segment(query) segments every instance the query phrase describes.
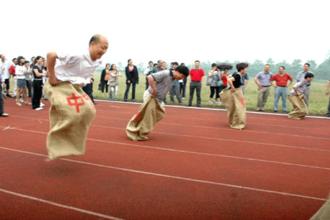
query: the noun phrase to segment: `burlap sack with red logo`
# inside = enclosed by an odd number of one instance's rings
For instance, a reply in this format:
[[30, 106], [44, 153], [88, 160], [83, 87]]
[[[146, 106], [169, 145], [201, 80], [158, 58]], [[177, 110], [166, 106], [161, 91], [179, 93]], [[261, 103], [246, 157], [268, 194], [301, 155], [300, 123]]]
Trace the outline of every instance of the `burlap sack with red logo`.
[[88, 96], [79, 85], [73, 85], [67, 82], [63, 82], [57, 86], [52, 86], [47, 82], [44, 88], [44, 91], [50, 102], [49, 118], [50, 128], [47, 138], [47, 147], [49, 159], [54, 159], [60, 157], [74, 155], [81, 155], [85, 153], [85, 147], [88, 131], [92, 121], [94, 119], [96, 112], [94, 105]]
[[165, 114], [165, 110], [159, 103], [156, 98], [154, 98], [150, 96], [142, 105], [139, 110], [137, 114], [134, 115], [128, 123], [126, 129], [126, 133], [129, 139], [136, 141], [139, 141], [148, 140], [148, 135], [154, 128], [157, 122], [158, 122], [163, 118]]

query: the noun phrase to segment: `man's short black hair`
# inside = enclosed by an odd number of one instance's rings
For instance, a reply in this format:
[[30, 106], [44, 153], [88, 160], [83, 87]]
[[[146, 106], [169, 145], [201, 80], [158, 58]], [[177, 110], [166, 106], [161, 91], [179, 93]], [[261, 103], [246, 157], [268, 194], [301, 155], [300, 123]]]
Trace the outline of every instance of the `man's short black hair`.
[[285, 70], [286, 69], [285, 66], [281, 66], [278, 68], [283, 68]]
[[200, 61], [198, 60], [193, 61], [196, 63], [196, 62], [200, 63]]
[[176, 67], [175, 70], [182, 74], [186, 77], [189, 75], [189, 69], [185, 66], [179, 65], [181, 66]]
[[93, 43], [98, 43], [100, 41], [101, 35], [97, 34], [95, 35], [93, 35], [90, 40], [89, 42], [89, 46]]
[[213, 67], [217, 67], [217, 64], [216, 63], [212, 63], [211, 65], [212, 69]]
[[303, 64], [306, 65], [309, 67], [310, 67], [310, 64], [308, 63]]
[[236, 66], [237, 71], [240, 72], [242, 70], [243, 70], [249, 66], [249, 64], [247, 63], [238, 63]]
[[177, 62], [172, 62], [171, 65], [174, 65], [179, 66], [179, 63]]
[[230, 64], [223, 63], [219, 64], [217, 66], [220, 71], [223, 71], [230, 70], [234, 67]]
[[303, 78], [305, 79], [310, 78], [314, 78], [314, 74], [310, 73], [306, 73], [305, 77]]

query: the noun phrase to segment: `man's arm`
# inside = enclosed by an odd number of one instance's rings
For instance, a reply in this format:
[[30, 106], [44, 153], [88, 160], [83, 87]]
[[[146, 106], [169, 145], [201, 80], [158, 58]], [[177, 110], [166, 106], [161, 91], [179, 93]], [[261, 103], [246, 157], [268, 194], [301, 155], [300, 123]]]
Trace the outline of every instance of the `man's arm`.
[[[259, 74], [257, 74], [254, 79], [255, 82], [258, 87], [259, 91], [261, 88], [261, 84], [258, 78], [259, 78]], [[245, 81], [244, 79], [244, 85], [245, 83], [246, 79]]]
[[58, 55], [54, 52], [51, 52], [47, 54], [47, 66], [49, 79], [48, 79], [50, 84], [53, 86], [55, 86], [61, 82], [56, 78], [55, 71], [55, 67], [57, 56]]
[[157, 86], [156, 88], [157, 83], [153, 77], [154, 76], [151, 75], [147, 76], [148, 81], [150, 88], [151, 86], [152, 92], [152, 96], [155, 97], [157, 96]]

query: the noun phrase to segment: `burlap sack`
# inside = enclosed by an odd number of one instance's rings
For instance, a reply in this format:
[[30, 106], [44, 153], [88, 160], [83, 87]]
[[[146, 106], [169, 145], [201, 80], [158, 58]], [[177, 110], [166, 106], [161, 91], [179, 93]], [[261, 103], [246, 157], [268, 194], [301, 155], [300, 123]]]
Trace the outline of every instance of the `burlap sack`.
[[157, 122], [158, 122], [163, 118], [165, 114], [165, 110], [159, 103], [156, 98], [150, 97], [144, 102], [140, 108], [140, 109], [137, 114], [134, 115], [128, 123], [126, 129], [126, 133], [129, 139], [136, 141], [148, 140], [148, 135], [154, 128]]
[[293, 110], [288, 114], [288, 117], [292, 119], [296, 119], [301, 120], [299, 119], [304, 119], [305, 117], [308, 113], [308, 109], [307, 105], [306, 105], [304, 100], [304, 96], [300, 94], [296, 95], [289, 95], [288, 98], [290, 102], [291, 102], [293, 106]]
[[85, 94], [79, 85], [72, 85], [71, 83], [65, 82], [53, 87], [47, 82], [44, 88], [44, 91], [47, 95], [51, 105], [49, 110], [50, 128], [47, 138], [47, 147], [49, 159], [54, 159], [58, 157], [73, 155], [81, 155], [85, 153], [85, 145], [88, 132], [91, 123], [95, 116], [96, 112], [94, 105], [86, 93]]
[[328, 199], [323, 205], [310, 219], [311, 220], [330, 220], [330, 199]]
[[238, 89], [236, 89], [235, 92], [232, 92], [228, 89], [224, 90], [220, 93], [220, 95], [221, 99], [225, 106], [227, 110], [227, 114], [230, 127], [236, 129], [241, 129], [245, 128], [246, 124], [246, 106], [241, 102], [239, 92], [242, 92]]

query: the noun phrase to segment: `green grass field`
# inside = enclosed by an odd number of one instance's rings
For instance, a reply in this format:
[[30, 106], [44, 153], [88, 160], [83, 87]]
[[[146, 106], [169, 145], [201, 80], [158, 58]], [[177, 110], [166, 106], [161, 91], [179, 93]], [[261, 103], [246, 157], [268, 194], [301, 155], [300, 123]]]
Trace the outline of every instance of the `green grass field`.
[[[327, 81], [313, 81], [311, 87], [310, 104], [309, 109], [311, 115], [324, 115], [326, 114], [329, 98], [325, 95], [326, 85]], [[251, 77], [248, 84], [246, 89], [245, 96], [247, 99], [247, 106], [248, 110], [255, 110], [256, 108], [258, 91], [257, 93], [257, 87]], [[202, 88], [202, 106], [206, 107], [223, 108], [223, 106], [219, 106], [213, 105], [209, 103], [209, 89], [204, 80]], [[98, 99], [108, 99], [109, 95], [101, 93], [98, 89], [99, 79], [100, 74], [96, 72], [95, 76], [94, 89], [94, 97]], [[145, 87], [145, 81], [144, 77], [140, 74], [140, 82], [137, 86], [136, 93], [136, 100], [142, 103], [142, 99]], [[126, 86], [125, 83], [125, 77], [123, 73], [120, 78], [118, 98], [122, 102]], [[268, 99], [265, 109], [266, 111], [273, 112], [274, 94], [274, 88], [272, 88], [271, 93]], [[189, 80], [188, 80], [186, 92], [187, 95], [185, 100], [183, 100], [183, 104], [187, 106], [189, 95]], [[288, 110], [292, 109], [291, 108], [291, 103], [287, 102]], [[281, 109], [281, 99], [279, 102], [279, 113]], [[167, 99], [168, 104], [171, 104], [169, 97]], [[196, 97], [194, 97], [193, 106], [196, 102]], [[129, 99], [131, 98], [131, 92], [130, 90]]]

